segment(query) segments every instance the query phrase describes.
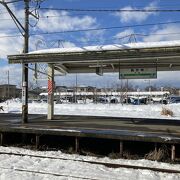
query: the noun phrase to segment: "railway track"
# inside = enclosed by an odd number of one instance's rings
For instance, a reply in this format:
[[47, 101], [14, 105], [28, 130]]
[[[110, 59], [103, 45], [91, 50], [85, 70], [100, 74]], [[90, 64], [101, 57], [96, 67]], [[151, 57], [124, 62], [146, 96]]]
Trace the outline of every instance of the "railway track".
[[[90, 178], [79, 176], [75, 176], [67, 174], [54, 173], [50, 172], [40, 171], [32, 170], [20, 168], [13, 168], [14, 171], [20, 172], [24, 173], [23, 172], [36, 174], [41, 175], [47, 175], [59, 177], [64, 177], [78, 179], [93, 180], [97, 180], [99, 179]], [[0, 169], [8, 170], [12, 170], [12, 168], [4, 167], [0, 166]]]
[[[0, 150], [0, 155], [18, 156], [23, 157], [21, 156], [26, 156], [34, 158], [43, 158], [59, 160], [70, 161], [86, 163], [91, 164], [97, 165], [101, 165], [105, 166], [109, 168], [123, 168], [139, 170], [148, 170], [156, 172], [167, 173], [175, 173], [180, 174], [180, 170], [176, 170], [163, 168], [150, 167], [144, 166], [140, 166], [124, 164], [111, 163], [98, 161], [93, 161], [78, 159], [68, 158], [58, 157], [50, 156], [36, 155], [23, 153], [6, 152], [1, 152]], [[65, 176], [63, 175], [54, 173], [41, 172], [37, 171], [38, 172], [34, 171], [27, 170], [27, 172], [31, 172], [43, 174], [43, 173], [45, 174], [57, 176]], [[25, 171], [25, 170], [17, 168], [14, 170], [21, 171]], [[83, 178], [81, 177], [71, 177], [74, 178]], [[69, 175], [64, 175], [66, 176], [68, 176]], [[4, 168], [2, 167], [0, 167], [0, 168]], [[84, 178], [87, 179], [89, 178]]]

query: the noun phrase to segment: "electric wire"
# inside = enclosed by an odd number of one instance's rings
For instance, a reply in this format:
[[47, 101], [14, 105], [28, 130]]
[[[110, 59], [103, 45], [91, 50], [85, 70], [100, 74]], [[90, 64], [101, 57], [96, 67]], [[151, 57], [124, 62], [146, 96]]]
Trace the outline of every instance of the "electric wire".
[[67, 33], [72, 33], [83, 32], [94, 31], [105, 30], [120, 29], [128, 28], [137, 27], [152, 26], [156, 25], [160, 25], [175, 24], [180, 23], [180, 21], [175, 21], [171, 22], [164, 22], [156, 23], [140, 24], [131, 25], [121, 26], [108, 27], [96, 28], [89, 28], [85, 29], [71, 30], [63, 31], [49, 32], [33, 33], [32, 32], [31, 36], [38, 35], [56, 34]]
[[[134, 37], [135, 39], [139, 36], [163, 36], [176, 35], [180, 35], [180, 31], [179, 33], [162, 33], [154, 34], [156, 33], [144, 34], [137, 33], [129, 34], [124, 36], [111, 38], [107, 39], [102, 39], [104, 40], [100, 39], [92, 40], [87, 40], [84, 42], [76, 40], [75, 41], [76, 43], [80, 44], [84, 45], [82, 44], [95, 43], [101, 43], [101, 45], [104, 43], [115, 41], [118, 41], [118, 43], [122, 44], [121, 41], [121, 40], [125, 40], [123, 39]], [[51, 41], [48, 41], [48, 45], [49, 44], [51, 43], [50, 47], [52, 47], [60, 40], [58, 39], [55, 40], [55, 39]], [[62, 40], [61, 41], [62, 43], [66, 42], [70, 42], [72, 41]], [[127, 39], [127, 42], [129, 42], [129, 39]], [[124, 41], [123, 42], [124, 44]]]
[[[129, 35], [126, 35], [122, 37], [118, 38], [113, 38], [112, 40], [123, 38], [127, 36], [128, 38], [130, 35], [141, 36], [148, 36], [152, 35], [157, 36], [165, 35], [163, 36], [172, 35], [179, 35], [180, 33], [180, 32], [175, 32], [173, 33], [151, 33], [147, 34], [137, 33], [133, 33]], [[30, 36], [43, 35], [43, 34], [45, 35], [49, 34], [64, 33], [69, 32], [67, 33], [72, 32], [78, 32], [85, 31], [98, 30], [105, 29], [103, 28], [98, 28], [96, 29], [88, 29], [80, 30], [64, 31], [54, 32], [38, 33], [30, 34]], [[15, 34], [13, 35], [14, 34], [10, 35], [0, 36], [0, 38], [16, 37], [22, 36], [19, 34]], [[123, 27], [110, 27], [107, 29], [121, 28], [125, 28]], [[146, 24], [142, 25], [140, 26], [146, 26], [144, 25]]]
[[25, 0], [14, 0], [12, 1], [4, 2], [7, 4], [12, 4], [17, 2], [21, 2]]
[[81, 12], [180, 12], [180, 9], [154, 9], [156, 8], [152, 9], [148, 8], [149, 9], [83, 9], [67, 8], [52, 8], [42, 7], [44, 8], [40, 8], [40, 10], [46, 10], [61, 11], [74, 11], [78, 12], [76, 11]]

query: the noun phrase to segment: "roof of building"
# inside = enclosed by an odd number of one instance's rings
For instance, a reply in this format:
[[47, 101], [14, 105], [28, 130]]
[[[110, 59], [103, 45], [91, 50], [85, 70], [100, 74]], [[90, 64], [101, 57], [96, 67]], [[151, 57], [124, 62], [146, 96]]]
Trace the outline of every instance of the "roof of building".
[[54, 64], [56, 70], [57, 70], [64, 74], [67, 73], [97, 73], [97, 68], [102, 68], [104, 73], [109, 72], [118, 72], [122, 69], [139, 68], [155, 68], [159, 71], [171, 71], [180, 70], [180, 40], [176, 41], [149, 42], [134, 43], [124, 44], [116, 44], [97, 46], [76, 47], [70, 48], [60, 48], [39, 50], [26, 54], [12, 55], [8, 56], [9, 63], [50, 63]]
[[29, 52], [28, 54], [36, 54], [53, 53], [74, 53], [81, 52], [98, 51], [106, 51], [119, 50], [136, 49], [154, 48], [169, 47], [173, 47], [180, 46], [180, 40], [169, 41], [151, 42], [142, 42], [123, 44], [116, 44], [104, 45], [92, 46], [78, 47], [60, 48], [56, 48], [46, 49]]
[[8, 84], [0, 84], [0, 87], [5, 86], [15, 86], [16, 88], [16, 85]]

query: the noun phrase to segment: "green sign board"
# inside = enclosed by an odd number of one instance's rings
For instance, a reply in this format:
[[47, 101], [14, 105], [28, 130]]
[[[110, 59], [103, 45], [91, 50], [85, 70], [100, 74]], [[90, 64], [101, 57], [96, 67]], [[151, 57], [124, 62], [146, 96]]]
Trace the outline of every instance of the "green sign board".
[[157, 77], [157, 69], [155, 68], [131, 68], [127, 69], [120, 69], [119, 75], [119, 79], [156, 79]]

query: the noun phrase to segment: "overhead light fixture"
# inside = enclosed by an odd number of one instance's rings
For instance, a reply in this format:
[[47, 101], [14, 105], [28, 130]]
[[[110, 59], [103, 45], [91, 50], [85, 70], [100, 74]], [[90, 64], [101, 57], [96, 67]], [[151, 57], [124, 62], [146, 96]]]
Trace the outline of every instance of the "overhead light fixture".
[[89, 69], [90, 68], [103, 67], [107, 67], [107, 65], [89, 65]]
[[103, 76], [103, 67], [96, 67], [96, 74], [100, 76]]

